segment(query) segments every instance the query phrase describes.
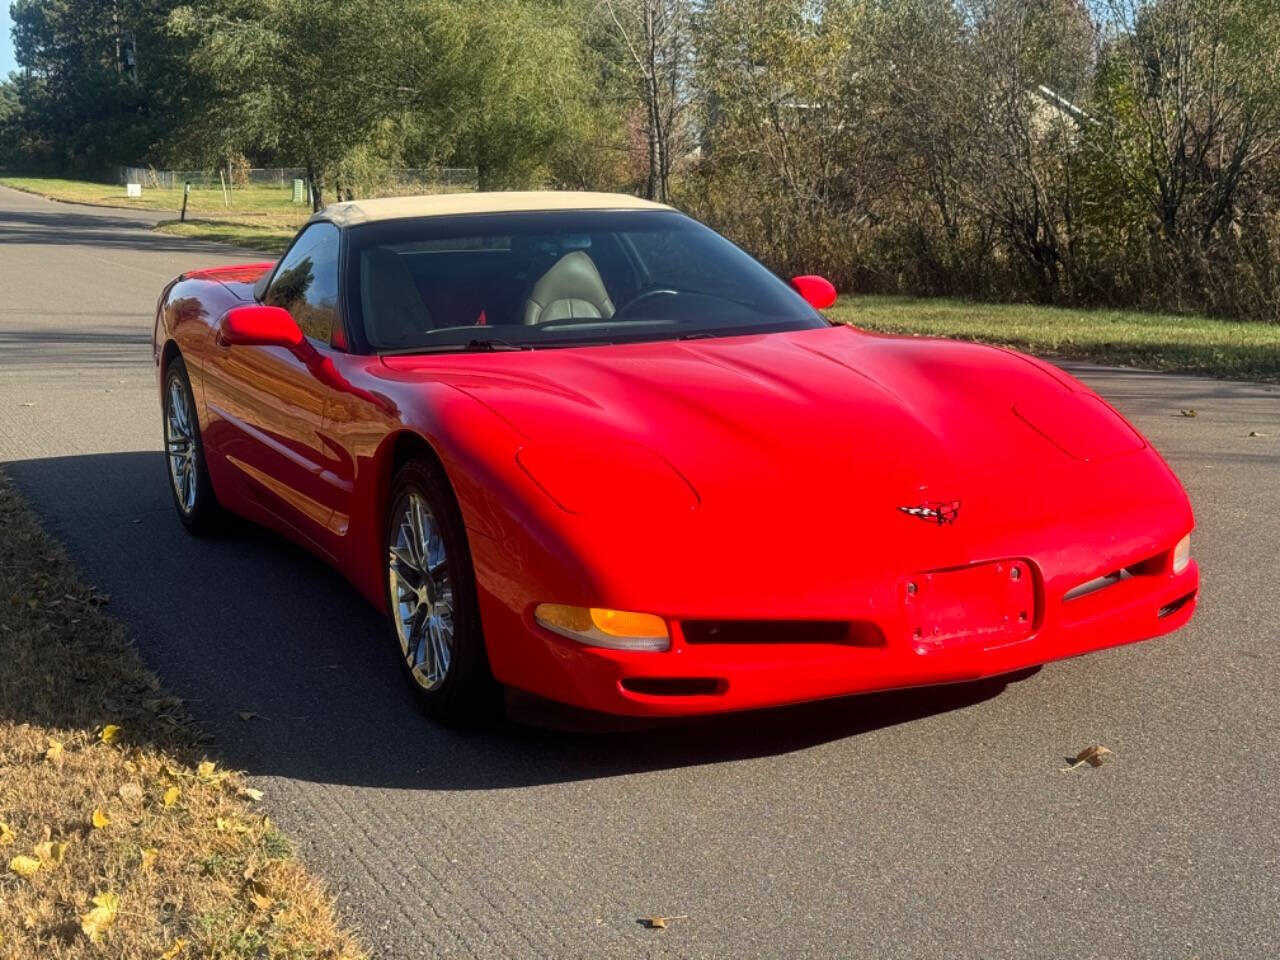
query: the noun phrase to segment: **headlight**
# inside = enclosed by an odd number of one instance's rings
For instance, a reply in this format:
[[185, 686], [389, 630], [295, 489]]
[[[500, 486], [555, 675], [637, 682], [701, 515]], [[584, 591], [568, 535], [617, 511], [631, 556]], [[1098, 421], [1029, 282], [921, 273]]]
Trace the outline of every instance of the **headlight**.
[[1181, 539], [1176, 546], [1173, 554], [1172, 569], [1175, 574], [1181, 573], [1188, 567], [1191, 558], [1190, 545], [1190, 533]]
[[539, 625], [560, 635], [589, 645], [629, 651], [664, 651], [670, 648], [670, 640], [667, 625], [663, 619], [651, 614], [628, 612], [602, 608], [590, 608], [544, 603], [537, 606], [534, 612], [534, 619]]

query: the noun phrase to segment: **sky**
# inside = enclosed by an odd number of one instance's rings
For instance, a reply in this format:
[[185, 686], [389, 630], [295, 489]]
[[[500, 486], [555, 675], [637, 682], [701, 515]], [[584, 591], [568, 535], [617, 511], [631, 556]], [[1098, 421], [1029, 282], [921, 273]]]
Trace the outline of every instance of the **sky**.
[[6, 0], [0, 0], [0, 79], [6, 79], [10, 71], [16, 70], [12, 44], [11, 29], [12, 24], [10, 19], [9, 4]]

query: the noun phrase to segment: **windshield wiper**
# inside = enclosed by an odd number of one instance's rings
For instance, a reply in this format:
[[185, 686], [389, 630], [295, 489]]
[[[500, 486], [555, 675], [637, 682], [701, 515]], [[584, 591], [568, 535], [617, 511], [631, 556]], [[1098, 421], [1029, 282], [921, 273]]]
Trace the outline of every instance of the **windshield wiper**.
[[500, 352], [530, 350], [534, 348], [530, 345], [522, 345], [498, 338], [488, 339], [473, 338], [463, 343], [442, 343], [380, 351], [381, 356], [393, 356], [461, 352]]

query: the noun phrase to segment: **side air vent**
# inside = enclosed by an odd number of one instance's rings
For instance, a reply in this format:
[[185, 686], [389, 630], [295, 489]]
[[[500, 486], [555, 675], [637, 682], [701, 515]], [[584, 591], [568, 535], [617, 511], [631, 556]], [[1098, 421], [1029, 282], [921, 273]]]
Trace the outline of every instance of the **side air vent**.
[[681, 622], [685, 642], [691, 644], [830, 644], [876, 647], [885, 645], [884, 633], [874, 624], [864, 622], [832, 621], [711, 620], [692, 620]]
[[1082, 583], [1067, 591], [1063, 596], [1063, 602], [1069, 602], [1093, 594], [1134, 577], [1156, 575], [1164, 570], [1167, 554], [1161, 553], [1132, 564], [1107, 574]]
[[626, 691], [647, 696], [697, 696], [718, 695], [727, 691], [727, 682], [719, 678], [675, 677], [626, 677], [621, 680], [621, 686]]

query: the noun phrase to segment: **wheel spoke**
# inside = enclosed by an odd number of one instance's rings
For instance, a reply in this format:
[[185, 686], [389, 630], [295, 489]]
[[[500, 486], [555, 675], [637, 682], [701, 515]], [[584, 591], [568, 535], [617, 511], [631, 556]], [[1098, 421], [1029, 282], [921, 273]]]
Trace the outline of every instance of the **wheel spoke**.
[[452, 658], [454, 631], [449, 561], [439, 522], [423, 496], [412, 491], [403, 503], [388, 551], [387, 575], [394, 608], [393, 617], [403, 656], [416, 682], [428, 690], [436, 689], [447, 678]]

